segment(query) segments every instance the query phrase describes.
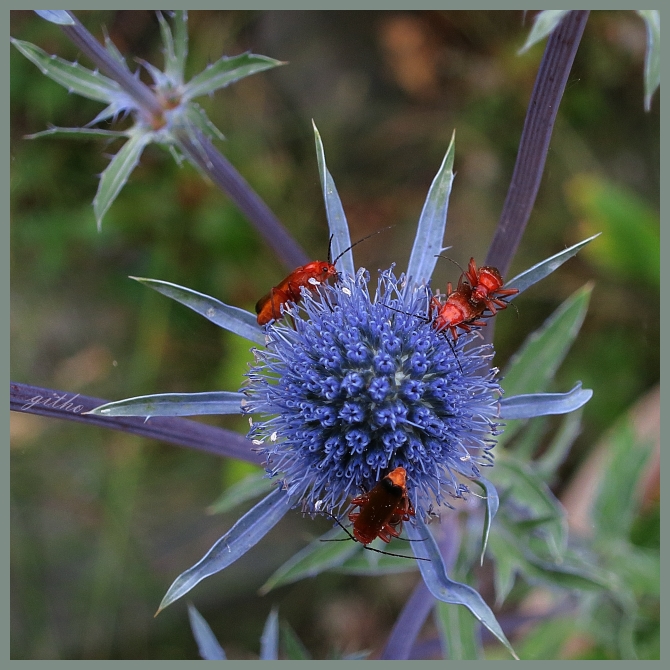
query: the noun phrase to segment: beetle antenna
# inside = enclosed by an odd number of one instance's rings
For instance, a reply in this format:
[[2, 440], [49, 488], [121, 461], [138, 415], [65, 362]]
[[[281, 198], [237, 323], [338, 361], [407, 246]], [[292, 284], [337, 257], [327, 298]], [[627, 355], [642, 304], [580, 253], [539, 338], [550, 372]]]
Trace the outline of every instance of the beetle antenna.
[[[390, 556], [418, 560], [430, 561], [430, 559], [420, 557], [403, 555], [390, 552], [382, 551], [366, 545], [363, 545], [363, 549]], [[359, 542], [331, 511], [322, 510], [322, 513], [332, 518], [347, 534], [352, 541], [359, 543]], [[341, 541], [337, 539], [321, 539], [322, 542]], [[406, 538], [398, 538], [402, 540]]]
[[462, 274], [465, 274], [465, 272], [458, 262], [453, 259], [449, 257], [438, 254], [434, 256], [437, 258], [442, 258], [448, 260], [454, 264], [460, 269]]
[[[354, 247], [360, 243], [380, 233], [395, 226], [391, 225], [374, 232], [360, 239], [351, 245], [337, 256], [332, 262], [332, 265], [335, 265], [340, 258]], [[329, 263], [330, 261], [330, 247], [329, 249]], [[331, 243], [333, 238], [331, 234]]]
[[332, 242], [335, 234], [331, 234], [329, 240], [328, 251], [328, 255], [327, 259], [329, 264], [334, 265], [334, 263], [331, 263], [332, 253]]

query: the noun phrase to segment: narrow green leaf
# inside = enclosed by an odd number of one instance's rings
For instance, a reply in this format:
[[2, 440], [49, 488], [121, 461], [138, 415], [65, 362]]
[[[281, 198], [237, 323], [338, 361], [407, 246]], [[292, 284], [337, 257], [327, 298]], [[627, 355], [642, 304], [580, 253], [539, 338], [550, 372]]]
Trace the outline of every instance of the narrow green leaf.
[[638, 14], [642, 17], [645, 22], [647, 33], [647, 46], [645, 60], [645, 70], [644, 74], [645, 82], [645, 95], [644, 102], [646, 111], [649, 111], [651, 107], [651, 100], [654, 93], [660, 84], [660, 12], [657, 10], [637, 10]]
[[598, 485], [598, 493], [593, 506], [593, 520], [599, 536], [607, 537], [628, 538], [632, 523], [640, 503], [640, 489], [638, 485], [652, 451], [653, 442], [639, 442], [628, 419], [618, 421], [611, 435], [608, 452], [609, 461]]
[[48, 136], [57, 135], [61, 135], [73, 136], [77, 140], [80, 135], [82, 139], [91, 136], [101, 136], [113, 138], [122, 137], [129, 137], [125, 131], [116, 131], [94, 128], [73, 128], [57, 127], [53, 126], [46, 130], [24, 136], [27, 139], [35, 139]]
[[148, 418], [152, 416], [184, 416], [230, 414], [238, 414], [242, 413], [241, 403], [246, 399], [243, 394], [235, 392], [204, 392], [180, 394], [174, 393], [150, 395], [130, 398], [105, 404], [85, 413], [94, 415], [109, 416], [144, 416]]
[[332, 237], [331, 250], [333, 258], [339, 258], [336, 265], [339, 270], [353, 277], [355, 273], [349, 230], [345, 214], [333, 179], [326, 166], [324, 149], [319, 132], [313, 120], [312, 121], [314, 132], [318, 167], [329, 229]]
[[107, 52], [126, 70], [130, 73], [130, 70], [125, 59], [121, 53], [111, 39], [105, 29], [104, 41]]
[[444, 658], [451, 660], [476, 660], [482, 658], [482, 651], [477, 628], [476, 619], [466, 608], [452, 605], [438, 600], [435, 605], [435, 617], [440, 638], [443, 642], [444, 652]]
[[586, 285], [567, 299], [542, 326], [528, 337], [522, 346], [512, 358], [504, 373], [502, 382], [506, 395], [510, 396], [542, 392], [553, 378], [579, 331], [585, 317], [592, 289], [592, 285]]
[[166, 593], [158, 609], [157, 614], [187, 593], [202, 580], [222, 570], [242, 556], [265, 536], [283, 517], [295, 502], [281, 488], [277, 488], [237, 521], [233, 527], [215, 543], [200, 561], [177, 577]]
[[180, 70], [180, 64], [177, 60], [175, 53], [175, 46], [171, 29], [169, 24], [161, 11], [157, 11], [157, 17], [159, 24], [165, 62], [164, 69], [165, 75], [170, 82], [175, 85], [183, 84], [183, 61], [181, 64], [182, 68]]
[[214, 63], [209, 65], [206, 69], [192, 79], [184, 86], [183, 93], [184, 99], [189, 100], [205, 94], [209, 94], [234, 82], [246, 77], [284, 64], [283, 62], [265, 56], [247, 53], [232, 57], [223, 57]]
[[341, 565], [348, 557], [362, 549], [361, 545], [348, 539], [340, 528], [333, 528], [321, 537], [313, 541], [297, 553], [273, 573], [260, 589], [259, 594], [264, 595], [274, 588], [301, 580], [308, 577], [313, 577], [334, 567]]
[[189, 619], [192, 631], [198, 647], [200, 655], [203, 660], [227, 660], [225, 653], [206, 621], [193, 605], [189, 602], [188, 609]]
[[442, 245], [446, 227], [448, 204], [454, 177], [453, 168], [455, 152], [455, 130], [442, 163], [431, 185], [422, 211], [419, 220], [417, 231], [408, 266], [407, 275], [415, 284], [420, 285], [425, 283], [431, 278], [437, 261], [437, 257], [444, 249]]
[[538, 528], [545, 539], [547, 548], [558, 561], [563, 554], [567, 546], [567, 523], [564, 511], [559, 502], [545, 483], [537, 477], [529, 466], [516, 460], [510, 456], [504, 458], [497, 459], [496, 466], [491, 474], [492, 479], [499, 490], [510, 490], [514, 509], [523, 509], [523, 520], [541, 520], [545, 522]]
[[555, 660], [559, 658], [568, 640], [571, 636], [583, 634], [579, 621], [573, 616], [552, 616], [546, 620], [541, 620], [533, 626], [523, 637], [520, 643], [520, 656], [525, 660], [545, 661], [549, 659]]
[[208, 117], [205, 111], [195, 102], [189, 102], [186, 107], [184, 117], [188, 123], [192, 124], [195, 128], [199, 128], [204, 134], [215, 139], [225, 140], [225, 136], [214, 124]]
[[496, 596], [496, 604], [499, 608], [504, 602], [514, 586], [516, 576], [520, 571], [522, 566], [518, 560], [516, 550], [510, 552], [510, 543], [505, 540], [499, 523], [493, 525], [489, 540], [489, 551], [492, 557], [492, 564], [494, 572], [494, 585]]
[[43, 74], [60, 84], [69, 91], [100, 102], [110, 103], [126, 95], [117, 83], [98, 72], [94, 72], [78, 64], [67, 61], [56, 56], [51, 56], [37, 46], [25, 41], [10, 38], [11, 43], [27, 58], [37, 66]]
[[581, 423], [582, 411], [578, 410], [565, 416], [559, 430], [554, 437], [549, 446], [539, 459], [533, 463], [533, 468], [536, 474], [544, 480], [549, 481], [553, 478], [558, 469], [562, 464], [567, 456], [573, 443], [581, 431]]
[[311, 657], [307, 649], [287, 622], [282, 621], [280, 628], [283, 647], [288, 660], [310, 660]]
[[518, 56], [527, 51], [533, 45], [552, 33], [555, 28], [559, 25], [563, 18], [571, 10], [545, 10], [539, 12], [535, 17], [533, 27], [523, 47], [518, 52]]
[[173, 70], [175, 74], [180, 73], [182, 82], [184, 77], [186, 60], [188, 53], [188, 14], [186, 10], [175, 10], [173, 22], [174, 28], [174, 66]]
[[412, 548], [417, 557], [429, 558], [431, 561], [418, 561], [422, 576], [427, 587], [433, 596], [439, 600], [448, 603], [463, 605], [469, 609], [474, 615], [508, 650], [514, 658], [518, 658], [506, 637], [492, 611], [477, 591], [468, 585], [453, 581], [448, 577], [444, 563], [437, 544], [428, 527], [419, 515], [416, 520], [416, 525], [407, 523], [407, 533], [413, 541]]
[[490, 550], [493, 557], [494, 577], [496, 592], [496, 603], [502, 604], [512, 588], [516, 574], [522, 577], [529, 583], [539, 583], [556, 588], [583, 591], [596, 591], [615, 588], [610, 574], [571, 555], [565, 555], [559, 563], [542, 559], [532, 552], [525, 541], [527, 532], [510, 524], [497, 524], [493, 527], [490, 540]]
[[131, 278], [177, 301], [201, 315], [220, 327], [230, 331], [260, 345], [265, 345], [265, 337], [256, 320], [256, 316], [242, 309], [225, 304], [211, 297], [166, 281], [135, 277]]
[[577, 174], [569, 181], [564, 190], [571, 209], [580, 223], [580, 229], [586, 232], [598, 230], [604, 232], [597, 244], [589, 245], [584, 251], [585, 258], [619, 280], [638, 284], [643, 282], [655, 290], [659, 289], [661, 268], [660, 241], [660, 219], [658, 211], [648, 202], [633, 192], [626, 189], [620, 184], [613, 183], [596, 174]]
[[130, 137], [113, 158], [101, 176], [97, 192], [93, 202], [94, 209], [98, 230], [100, 230], [102, 219], [128, 180], [132, 172], [138, 163], [145, 146], [150, 143], [151, 139], [147, 133], [137, 133]]
[[219, 514], [227, 512], [248, 501], [267, 493], [275, 486], [275, 482], [267, 476], [264, 471], [249, 475], [230, 487], [213, 503], [207, 509], [208, 514]]

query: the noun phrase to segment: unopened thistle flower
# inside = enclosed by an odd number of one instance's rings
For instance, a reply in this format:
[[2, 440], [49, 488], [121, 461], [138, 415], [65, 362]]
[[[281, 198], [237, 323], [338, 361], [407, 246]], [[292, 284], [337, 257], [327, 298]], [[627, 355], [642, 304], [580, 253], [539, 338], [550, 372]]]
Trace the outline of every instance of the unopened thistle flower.
[[397, 280], [392, 268], [380, 273], [374, 295], [369, 292], [369, 274], [361, 269], [355, 277], [343, 276], [335, 286], [323, 285], [318, 292], [304, 291], [301, 307], [290, 308], [291, 322], [277, 322], [266, 328], [267, 347], [255, 352], [257, 363], [248, 374], [245, 411], [266, 417], [253, 423], [249, 436], [267, 458], [268, 473], [282, 477], [289, 495], [303, 502], [305, 508], [339, 509], [348, 497], [371, 489], [387, 472], [401, 465], [407, 471], [408, 493], [415, 509], [424, 513], [432, 502], [445, 503], [445, 493], [460, 498], [468, 489], [459, 476], [478, 478], [480, 466], [491, 465], [501, 390], [490, 362], [494, 352], [490, 345], [473, 346], [476, 334], [462, 335], [454, 345], [445, 331], [438, 332], [426, 317], [428, 287], [412, 285], [403, 275]]

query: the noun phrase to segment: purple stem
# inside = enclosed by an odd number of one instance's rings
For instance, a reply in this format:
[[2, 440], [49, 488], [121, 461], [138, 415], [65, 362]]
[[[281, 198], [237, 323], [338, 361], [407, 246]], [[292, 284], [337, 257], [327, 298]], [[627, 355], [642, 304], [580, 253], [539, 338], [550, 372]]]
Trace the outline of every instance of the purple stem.
[[[385, 648], [380, 656], [380, 660], [408, 660], [417, 637], [425, 621], [435, 604], [435, 599], [421, 579], [406, 603], [390, 634]], [[460, 532], [455, 513], [448, 515], [440, 526], [436, 539], [441, 552], [448, 572], [455, 563], [460, 545]]]
[[540, 184], [557, 112], [588, 16], [590, 11], [581, 10], [569, 12], [550, 37], [541, 62], [530, 100], [512, 178], [498, 224], [484, 264], [497, 267], [502, 275], [506, 276], [532, 211]]
[[[279, 260], [291, 271], [311, 260], [295, 241], [270, 209], [232, 165], [199, 130], [189, 135], [182, 133], [178, 139], [181, 147], [192, 162], [207, 174], [214, 183], [229, 197], [248, 219], [278, 256]], [[72, 12], [68, 12], [75, 24], [60, 26], [69, 39], [105, 74], [117, 82], [135, 101], [139, 107], [155, 117], [162, 117], [164, 111], [153, 91], [115, 60], [79, 21]]]
[[10, 410], [79, 422], [125, 432], [226, 457], [230, 457], [260, 465], [264, 459], [261, 455], [253, 451], [251, 443], [243, 436], [234, 432], [185, 419], [169, 417], [152, 417], [148, 420], [143, 417], [107, 417], [83, 414], [109, 401], [101, 399], [23, 384], [10, 382]]
[[69, 39], [98, 67], [101, 72], [120, 84], [125, 91], [132, 97], [139, 106], [149, 111], [151, 115], [162, 117], [164, 110], [151, 89], [140, 80], [134, 76], [116, 60], [110, 56], [109, 52], [103, 47], [81, 23], [72, 12], [68, 11], [68, 15], [74, 21], [74, 25], [61, 25], [60, 27]]

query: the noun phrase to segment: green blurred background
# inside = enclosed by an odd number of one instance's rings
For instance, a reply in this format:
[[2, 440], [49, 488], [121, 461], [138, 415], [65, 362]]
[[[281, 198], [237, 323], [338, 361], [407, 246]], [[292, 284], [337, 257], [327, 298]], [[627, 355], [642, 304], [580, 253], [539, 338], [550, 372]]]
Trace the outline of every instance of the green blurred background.
[[[465, 266], [470, 256], [483, 261], [507, 191], [529, 97], [545, 43], [517, 56], [532, 21], [521, 12], [232, 12], [190, 12], [189, 78], [220, 57], [250, 51], [290, 62], [286, 66], [248, 78], [200, 102], [228, 140], [219, 147], [314, 259], [326, 256], [328, 236], [310, 125], [315, 119], [355, 240], [392, 223], [395, 228], [355, 249], [356, 263], [374, 269], [406, 265], [425, 194], [456, 128], [455, 178], [446, 233], [450, 256]], [[99, 140], [23, 139], [49, 125], [83, 126], [100, 111], [101, 105], [68, 93], [11, 49], [11, 166], [12, 380], [110, 399], [159, 392], [237, 390], [250, 357], [247, 345], [174, 302], [129, 280], [128, 275], [166, 279], [248, 309], [287, 272], [229, 200], [187, 165], [179, 168], [165, 151], [152, 145], [97, 231], [92, 206], [98, 176], [118, 147]], [[12, 415], [12, 658], [197, 658], [183, 602], [151, 618], [170, 582], [205, 552], [239, 515], [207, 516], [206, 509], [224, 489], [248, 472], [249, 466], [114, 432], [34, 416]], [[584, 412], [584, 428], [554, 489], [559, 496], [608, 427], [656, 386], [659, 376], [659, 94], [650, 113], [643, 113], [644, 23], [634, 12], [592, 12], [561, 105], [537, 202], [510, 276], [596, 232], [604, 234], [547, 280], [529, 291], [496, 320], [497, 364], [500, 368], [520, 344], [571, 293], [591, 280], [596, 288], [582, 333], [558, 376], [556, 390], [567, 391], [576, 379], [595, 392]], [[371, 580], [330, 574], [261, 596], [255, 593], [275, 568], [329, 524], [303, 520], [298, 513], [289, 515], [245, 558], [198, 587], [190, 594], [231, 658], [254, 658], [265, 617], [274, 603], [317, 659], [339, 649], [379, 648], [417, 578], [416, 572]], [[123, 55], [163, 66], [158, 24], [152, 11], [78, 12], [79, 19], [101, 40], [104, 26]], [[59, 30], [31, 12], [11, 12], [11, 35], [73, 61], [81, 55]], [[645, 542], [657, 543], [658, 492], [646, 489], [640, 528]], [[440, 262], [434, 280], [442, 289], [459, 274], [449, 262]], [[245, 432], [245, 419], [222, 417], [211, 423]], [[578, 654], [608, 655], [588, 645]]]

